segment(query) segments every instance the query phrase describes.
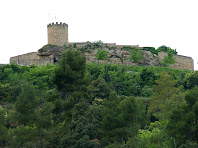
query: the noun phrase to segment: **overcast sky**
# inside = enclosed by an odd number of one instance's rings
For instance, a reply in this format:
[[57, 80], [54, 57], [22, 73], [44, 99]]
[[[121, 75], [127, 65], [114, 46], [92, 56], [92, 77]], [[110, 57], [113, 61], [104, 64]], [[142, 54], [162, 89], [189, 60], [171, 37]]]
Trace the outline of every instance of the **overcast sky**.
[[47, 24], [54, 22], [63, 22], [68, 24], [69, 28], [69, 42], [80, 42], [101, 40], [104, 42], [128, 45], [150, 46], [156, 48], [162, 45], [165, 45], [174, 49], [177, 49], [178, 54], [192, 57], [194, 59], [195, 69], [198, 69], [197, 63], [198, 59], [197, 53], [198, 53], [198, 0], [1, 0], [0, 3], [0, 53], [0, 63], [9, 63], [9, 58], [13, 56], [30, 52], [34, 52], [41, 48], [42, 46], [47, 44]]

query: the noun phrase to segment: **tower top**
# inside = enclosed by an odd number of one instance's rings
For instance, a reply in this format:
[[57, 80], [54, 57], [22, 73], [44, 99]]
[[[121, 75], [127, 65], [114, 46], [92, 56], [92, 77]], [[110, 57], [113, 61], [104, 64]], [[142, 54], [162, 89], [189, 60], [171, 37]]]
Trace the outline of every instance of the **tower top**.
[[55, 22], [57, 23], [50, 23], [46, 26], [48, 27], [55, 26], [59, 25], [57, 26], [67, 26], [68, 28], [68, 24], [60, 22], [61, 23]]

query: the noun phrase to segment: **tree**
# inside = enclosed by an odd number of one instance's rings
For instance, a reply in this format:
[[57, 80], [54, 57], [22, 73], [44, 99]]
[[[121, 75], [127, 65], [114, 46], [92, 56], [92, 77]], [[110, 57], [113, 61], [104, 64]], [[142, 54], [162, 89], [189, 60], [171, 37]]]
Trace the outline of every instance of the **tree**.
[[28, 71], [24, 72], [22, 75], [23, 79], [24, 79], [28, 81], [33, 83], [34, 87], [40, 89], [38, 90], [43, 90], [44, 92], [50, 88], [53, 87], [52, 81], [51, 80], [51, 76], [53, 72], [55, 67], [54, 66], [54, 65], [47, 64], [46, 66], [41, 66], [32, 68]]
[[198, 85], [198, 71], [195, 71], [188, 73], [185, 77], [183, 81], [183, 84], [186, 89], [191, 89], [196, 86]]
[[12, 130], [13, 134], [13, 141], [15, 141], [15, 143], [14, 144], [19, 146], [21, 147], [29, 145], [27, 144], [36, 141], [36, 128], [35, 124], [37, 116], [36, 113], [37, 108], [38, 110], [39, 103], [38, 94], [33, 85], [27, 82], [22, 82], [21, 87], [21, 91], [18, 96], [15, 103], [15, 107], [16, 111], [14, 113], [13, 117], [16, 124], [15, 126], [16, 128]]
[[6, 139], [7, 135], [6, 120], [6, 113], [4, 109], [3, 109], [1, 105], [0, 106], [0, 144], [1, 148], [5, 147], [4, 146], [4, 143]]
[[131, 53], [130, 60], [136, 62], [134, 63], [139, 63], [143, 57], [142, 51], [141, 51], [138, 49], [133, 49], [133, 51]]
[[[168, 148], [173, 147], [173, 138], [169, 136], [166, 132], [166, 127], [168, 123], [168, 121], [166, 120], [164, 121], [155, 121], [154, 123], [150, 123], [148, 129], [144, 130], [139, 130], [139, 133], [136, 138], [136, 147], [147, 148], [157, 148], [161, 147], [164, 148]], [[128, 140], [127, 145], [130, 145], [131, 143], [131, 141], [129, 141]]]
[[149, 106], [148, 111], [154, 115], [157, 118], [161, 120], [163, 120], [168, 119], [170, 111], [179, 104], [185, 103], [184, 102], [184, 97], [182, 93], [181, 92], [182, 86], [178, 87], [179, 88], [175, 87], [175, 86], [177, 82], [178, 81], [174, 80], [172, 76], [165, 72], [162, 72], [159, 79], [155, 81], [156, 85], [153, 85], [153, 89], [154, 93], [152, 97], [151, 98], [151, 102]]
[[171, 48], [164, 45], [163, 45], [157, 48], [158, 53], [159, 52], [163, 51], [164, 52], [168, 52], [168, 50], [171, 50], [173, 54], [177, 54], [177, 53], [176, 49], [171, 49]]
[[91, 84], [88, 88], [89, 95], [93, 96], [92, 97], [92, 99], [96, 98], [105, 99], [103, 98], [108, 98], [110, 94], [111, 89], [110, 88], [103, 78], [99, 78], [96, 80], [91, 82]]
[[93, 43], [94, 47], [101, 47], [101, 44], [103, 44], [103, 41], [99, 40], [98, 41], [94, 41]]
[[102, 114], [103, 118], [101, 122], [101, 128], [104, 135], [104, 138], [107, 144], [117, 142], [121, 144], [124, 143], [130, 138], [134, 141], [134, 139], [136, 135], [139, 128], [145, 124], [144, 120], [147, 119], [145, 112], [146, 110], [144, 104], [133, 97], [128, 97], [124, 98], [121, 102], [120, 97], [117, 97], [115, 93], [111, 93], [111, 96], [103, 101], [104, 109], [102, 110]]
[[171, 112], [169, 124], [168, 123], [167, 129], [170, 135], [170, 136], [175, 137], [177, 145], [183, 147], [181, 146], [182, 144], [184, 148], [184, 145], [196, 144], [195, 148], [196, 147], [198, 146], [198, 87], [196, 87], [186, 93], [185, 98], [186, 104], [183, 105], [176, 108]]
[[141, 80], [141, 84], [140, 82], [141, 86], [146, 86], [144, 85], [151, 86], [152, 86], [154, 82], [156, 79], [155, 73], [154, 73], [152, 69], [144, 68], [141, 73], [140, 76]]
[[173, 52], [170, 48], [167, 53], [168, 55], [164, 57], [163, 62], [162, 60], [162, 65], [166, 66], [167, 68], [168, 64], [171, 69], [171, 64], [172, 64], [176, 63], [176, 59], [174, 57]]
[[89, 104], [87, 103], [82, 102], [80, 103], [75, 105], [73, 113], [73, 118], [70, 125], [68, 133], [62, 138], [62, 147], [84, 148], [97, 148], [99, 143], [99, 141], [98, 139], [100, 134], [99, 133], [98, 123], [93, 115], [93, 113], [90, 113], [89, 110], [91, 108]]
[[48, 102], [43, 102], [43, 100], [41, 100], [42, 96], [39, 96], [38, 90], [35, 89], [32, 85], [27, 82], [23, 82], [21, 86], [21, 91], [18, 97], [17, 98], [15, 105], [16, 112], [14, 114], [14, 118], [17, 123], [16, 127], [13, 131], [16, 138], [14, 138], [19, 144], [20, 145], [26, 145], [26, 147], [28, 143], [33, 142], [37, 143], [37, 141], [40, 141], [40, 147], [44, 147], [43, 137], [48, 134], [46, 134], [46, 130], [52, 125], [52, 110], [54, 109], [54, 105], [52, 103]]
[[0, 82], [0, 102], [4, 102], [9, 101], [10, 97], [11, 97], [9, 93], [10, 87], [11, 86], [7, 83], [5, 84], [1, 84]]
[[99, 60], [107, 60], [108, 58], [108, 52], [105, 50], [103, 50], [99, 49], [95, 56], [96, 56], [96, 59]]
[[33, 124], [36, 118], [36, 116], [35, 112], [39, 104], [38, 94], [33, 86], [27, 82], [22, 82], [23, 84], [21, 86], [21, 91], [19, 95], [16, 100], [15, 107], [16, 111], [16, 115], [17, 121], [21, 124], [27, 125], [29, 124]]
[[81, 52], [70, 50], [67, 51], [62, 53], [61, 58], [61, 59], [56, 66], [54, 72], [53, 79], [53, 83], [57, 86], [58, 90], [62, 93], [63, 97], [63, 98], [68, 97], [69, 94], [71, 94], [71, 92], [80, 90], [82, 87], [82, 86], [86, 84], [85, 78], [84, 77], [85, 73], [85, 69], [86, 65], [85, 66], [86, 60], [86, 58], [79, 53]]

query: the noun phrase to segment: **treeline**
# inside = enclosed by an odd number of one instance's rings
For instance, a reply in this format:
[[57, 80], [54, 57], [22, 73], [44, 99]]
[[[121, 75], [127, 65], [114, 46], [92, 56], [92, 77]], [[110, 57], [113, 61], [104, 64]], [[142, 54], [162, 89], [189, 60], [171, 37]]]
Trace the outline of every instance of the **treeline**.
[[102, 147], [111, 148], [170, 148], [174, 147], [183, 148], [196, 148], [198, 141], [198, 71], [193, 72], [159, 67], [148, 67], [116, 65], [86, 64], [86, 59], [77, 51], [68, 50], [62, 54], [61, 60], [55, 65], [50, 65], [38, 67], [33, 65], [29, 67], [25, 66], [19, 66], [15, 64], [0, 66], [0, 143], [1, 147], [43, 147], [90, 148], [98, 148]]

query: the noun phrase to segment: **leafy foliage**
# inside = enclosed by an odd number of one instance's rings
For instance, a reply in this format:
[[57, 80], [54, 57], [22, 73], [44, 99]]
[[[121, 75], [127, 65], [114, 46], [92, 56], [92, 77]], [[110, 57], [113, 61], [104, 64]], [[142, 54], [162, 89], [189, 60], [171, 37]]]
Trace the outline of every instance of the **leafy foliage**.
[[143, 57], [143, 55], [141, 51], [137, 49], [134, 49], [131, 53], [130, 60], [136, 62], [134, 63], [139, 63]]
[[191, 89], [196, 86], [198, 85], [198, 71], [193, 71], [195, 72], [188, 73], [185, 77], [183, 81], [183, 84], [186, 89]]
[[182, 88], [182, 86], [178, 87], [180, 88], [175, 87], [176, 83], [176, 80], [173, 79], [173, 77], [164, 72], [162, 73], [161, 74], [159, 80], [156, 80], [156, 85], [153, 85], [153, 89], [154, 93], [152, 97], [150, 98], [152, 98], [151, 102], [149, 106], [149, 112], [150, 112], [158, 119], [163, 120], [168, 119], [169, 116], [164, 116], [167, 115], [168, 115], [173, 108], [174, 108], [176, 103], [174, 102], [179, 102], [176, 104], [180, 104], [184, 103], [183, 96], [180, 92], [180, 91]]
[[53, 78], [53, 82], [62, 93], [66, 96], [72, 92], [75, 91], [79, 90], [82, 84], [84, 84], [84, 82], [85, 66], [86, 58], [80, 55], [80, 52], [76, 51], [68, 50], [62, 54], [62, 57], [55, 69]]
[[176, 141], [177, 145], [183, 145], [182, 148], [185, 145], [189, 145], [191, 143], [192, 145], [193, 141], [197, 147], [198, 141], [198, 134], [197, 136], [198, 130], [198, 119], [197, 115], [198, 111], [198, 88], [196, 87], [195, 87], [185, 95], [186, 104], [177, 108], [175, 108], [172, 112], [170, 116], [170, 121], [167, 128], [170, 135], [175, 137], [177, 142]]
[[162, 60], [162, 65], [166, 66], [167, 67], [169, 65], [176, 63], [176, 59], [174, 58], [173, 51], [169, 49], [167, 52], [168, 55], [164, 57], [163, 62]]
[[[120, 65], [85, 63], [85, 58], [77, 51], [67, 50], [62, 56], [62, 60], [55, 65], [48, 65], [39, 67], [32, 65], [30, 67], [13, 64], [0, 66], [0, 143], [1, 147], [75, 147], [79, 148], [94, 147], [120, 147], [174, 147], [174, 138], [178, 147], [196, 147], [197, 143], [196, 139], [197, 127], [197, 100], [196, 73], [189, 73], [189, 71], [179, 70], [173, 70], [163, 67], [128, 66]], [[185, 88], [190, 90], [184, 90], [181, 84], [184, 84]]]
[[159, 52], [162, 52], [160, 51], [166, 52], [171, 51], [171, 53], [176, 54], [177, 54], [177, 53], [176, 49], [171, 49], [171, 48], [164, 45], [163, 45], [157, 48], [158, 53]]
[[154, 54], [158, 55], [158, 51], [153, 47], [143, 47], [143, 50], [149, 51], [153, 54]]
[[37, 50], [40, 52], [46, 52], [51, 48], [58, 47], [55, 45], [48, 44], [46, 45], [44, 45], [41, 49]]
[[[173, 139], [171, 137], [170, 138], [166, 132], [166, 127], [168, 122], [166, 121], [161, 122], [157, 121], [154, 121], [156, 122], [150, 124], [148, 129], [139, 131], [139, 135], [136, 137], [137, 147], [157, 147], [155, 148], [159, 147], [168, 148], [173, 147]], [[127, 145], [131, 145], [130, 141], [128, 141]]]
[[95, 56], [96, 56], [96, 59], [99, 60], [107, 60], [108, 58], [108, 52], [105, 50], [103, 50], [99, 49]]

